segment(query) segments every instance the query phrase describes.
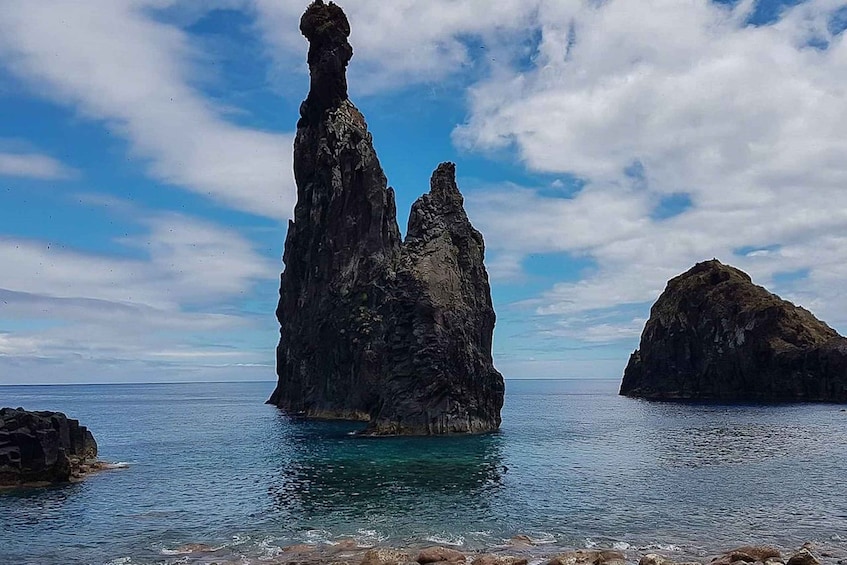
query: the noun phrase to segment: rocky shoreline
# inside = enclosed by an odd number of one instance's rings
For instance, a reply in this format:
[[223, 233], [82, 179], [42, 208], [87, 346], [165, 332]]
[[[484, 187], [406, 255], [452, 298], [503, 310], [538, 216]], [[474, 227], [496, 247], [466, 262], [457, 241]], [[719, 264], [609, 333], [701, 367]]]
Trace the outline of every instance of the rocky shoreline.
[[687, 555], [683, 552], [659, 551], [645, 548], [621, 550], [617, 549], [586, 548], [580, 549], [554, 548], [548, 545], [534, 545], [529, 536], [514, 536], [507, 545], [480, 551], [463, 551], [454, 547], [439, 546], [379, 547], [361, 545], [355, 539], [344, 539], [331, 544], [298, 544], [279, 548], [273, 554], [251, 559], [241, 555], [231, 555], [228, 548], [199, 544], [188, 544], [162, 552], [168, 555], [179, 556], [179, 563], [185, 562], [223, 565], [227, 563], [291, 565], [847, 565], [847, 549], [819, 548], [808, 542], [796, 550], [784, 550], [766, 545], [742, 546], [713, 555], [705, 556]]

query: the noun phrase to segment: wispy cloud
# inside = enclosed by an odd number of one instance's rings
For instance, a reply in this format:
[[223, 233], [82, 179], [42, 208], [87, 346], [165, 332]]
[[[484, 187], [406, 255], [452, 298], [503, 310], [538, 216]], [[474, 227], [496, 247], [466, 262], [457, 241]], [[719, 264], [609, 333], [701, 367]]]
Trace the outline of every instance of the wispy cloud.
[[21, 177], [42, 180], [60, 180], [70, 178], [77, 173], [74, 169], [47, 155], [35, 153], [8, 153], [0, 152], [0, 176]]
[[216, 200], [220, 204], [264, 216], [284, 218], [290, 214], [295, 198], [291, 168], [292, 135], [241, 127], [225, 120], [211, 103], [189, 84], [196, 73], [193, 65], [197, 57], [187, 33], [156, 18], [153, 9], [168, 7], [171, 3], [154, 0], [65, 2], [60, 0], [8, 0], [0, 13], [0, 60], [39, 95], [71, 107], [88, 118], [105, 121], [110, 129], [128, 140], [136, 157], [147, 161], [149, 172], [156, 178]]

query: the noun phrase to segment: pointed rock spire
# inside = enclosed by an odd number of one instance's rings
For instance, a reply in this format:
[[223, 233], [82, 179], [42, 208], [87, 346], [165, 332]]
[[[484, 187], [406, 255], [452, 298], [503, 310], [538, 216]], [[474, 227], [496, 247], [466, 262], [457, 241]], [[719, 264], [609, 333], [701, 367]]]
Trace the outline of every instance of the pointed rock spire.
[[376, 155], [364, 117], [347, 98], [346, 67], [352, 55], [349, 22], [340, 7], [317, 0], [309, 6], [301, 20], [301, 30], [309, 41], [310, 92], [303, 104], [293, 152], [298, 199], [286, 239], [278, 309], [281, 337], [277, 350], [278, 385], [269, 401], [289, 412], [311, 417], [368, 421], [367, 433], [376, 435], [478, 433], [498, 429], [504, 392], [503, 378], [492, 365], [491, 346], [495, 318], [485, 266], [483, 238], [467, 219], [452, 163], [442, 163], [433, 174], [429, 193], [422, 196], [412, 207], [406, 243], [401, 243], [393, 195]]

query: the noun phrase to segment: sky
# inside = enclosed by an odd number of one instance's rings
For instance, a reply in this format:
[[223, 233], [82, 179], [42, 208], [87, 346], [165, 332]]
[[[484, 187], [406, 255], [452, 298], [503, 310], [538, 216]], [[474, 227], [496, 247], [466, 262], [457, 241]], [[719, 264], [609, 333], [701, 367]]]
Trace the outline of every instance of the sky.
[[[713, 256], [750, 273], [755, 282], [808, 309], [844, 334], [847, 328], [847, 77], [847, 0], [348, 0], [340, 3], [351, 21], [354, 56], [348, 71], [351, 99], [365, 114], [390, 185], [395, 188], [402, 232], [411, 203], [428, 189], [429, 176], [440, 161], [454, 161], [470, 218], [486, 239], [486, 258], [497, 316], [494, 362], [506, 378], [619, 378], [666, 280]], [[280, 0], [3, 0], [0, 10], [0, 384], [274, 380], [275, 314], [286, 226], [297, 197], [292, 172], [292, 146], [299, 105], [307, 92], [306, 43], [297, 26], [307, 1]]]

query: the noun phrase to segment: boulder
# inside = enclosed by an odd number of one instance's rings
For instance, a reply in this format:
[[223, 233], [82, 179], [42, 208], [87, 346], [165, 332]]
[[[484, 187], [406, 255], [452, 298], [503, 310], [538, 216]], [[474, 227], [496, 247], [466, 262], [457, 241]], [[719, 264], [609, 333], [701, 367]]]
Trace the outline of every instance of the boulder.
[[528, 561], [527, 557], [522, 557], [503, 555], [497, 555], [488, 553], [480, 555], [474, 558], [471, 565], [527, 565]]
[[381, 547], [371, 549], [366, 552], [361, 562], [361, 565], [399, 565], [411, 562], [412, 560], [410, 556], [407, 552], [401, 551], [394, 549]]
[[615, 550], [597, 550], [582, 549], [557, 555], [548, 561], [546, 565], [624, 565], [626, 559], [624, 554]]
[[456, 563], [466, 561], [466, 556], [458, 550], [437, 546], [422, 549], [418, 555], [416, 561], [422, 565], [433, 563], [442, 562]]
[[666, 288], [653, 306], [641, 337], [640, 347], [632, 354], [625, 371], [620, 391], [622, 395], [657, 400], [696, 400], [786, 402], [847, 402], [847, 340], [806, 310], [780, 298], [760, 286], [755, 285], [746, 273], [715, 260], [696, 264], [692, 269], [669, 281]]
[[676, 565], [674, 561], [668, 557], [657, 554], [644, 554], [640, 559], [638, 565]]
[[779, 550], [768, 546], [743, 546], [728, 551], [721, 555], [712, 559], [710, 565], [741, 565], [755, 563], [761, 563], [767, 565], [781, 565], [783, 562]]
[[452, 163], [441, 163], [431, 177], [430, 191], [413, 204], [405, 242], [401, 238], [396, 218], [395, 196], [379, 163], [365, 119], [347, 96], [346, 67], [352, 55], [349, 22], [340, 7], [317, 0], [306, 9], [299, 27], [310, 43], [308, 58], [311, 80], [310, 91], [301, 108], [294, 147], [294, 170], [298, 199], [286, 238], [278, 309], [281, 337], [277, 350], [278, 386], [268, 401], [296, 416], [368, 421], [367, 435], [421, 435], [488, 432], [499, 428], [504, 391], [503, 379], [493, 366], [491, 350], [495, 318], [484, 260], [484, 241], [466, 216]]
[[739, 555], [742, 560], [763, 562], [776, 560], [781, 561], [781, 554], [778, 549], [768, 546], [741, 546], [729, 552], [731, 554]]
[[803, 548], [793, 555], [785, 565], [821, 565], [819, 560], [808, 548]]
[[67, 482], [80, 476], [97, 457], [97, 445], [92, 434], [86, 427], [58, 412], [31, 412], [18, 408], [1, 408], [0, 413], [0, 486], [13, 486], [31, 484]]

